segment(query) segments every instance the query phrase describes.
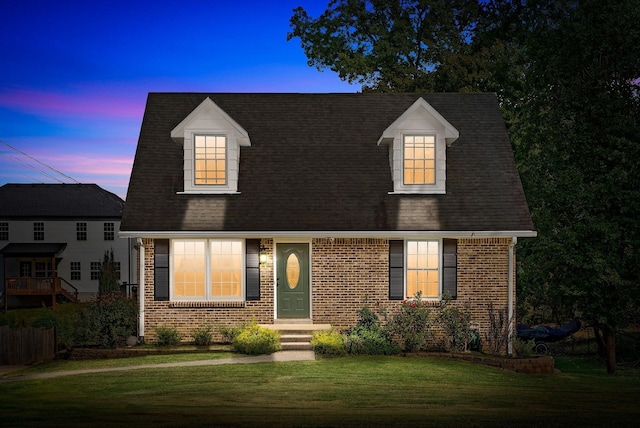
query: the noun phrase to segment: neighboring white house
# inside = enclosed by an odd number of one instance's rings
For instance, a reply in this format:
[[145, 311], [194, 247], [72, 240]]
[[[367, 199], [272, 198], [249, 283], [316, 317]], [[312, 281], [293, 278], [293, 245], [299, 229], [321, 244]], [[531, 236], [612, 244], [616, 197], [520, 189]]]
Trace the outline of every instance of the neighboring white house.
[[70, 300], [87, 300], [97, 296], [100, 273], [100, 266], [106, 252], [113, 250], [115, 262], [119, 268], [119, 279], [122, 284], [137, 284], [135, 241], [118, 237], [124, 202], [120, 197], [93, 184], [6, 184], [0, 188], [0, 272], [2, 279], [2, 290], [10, 306], [21, 304], [49, 304], [63, 298]]

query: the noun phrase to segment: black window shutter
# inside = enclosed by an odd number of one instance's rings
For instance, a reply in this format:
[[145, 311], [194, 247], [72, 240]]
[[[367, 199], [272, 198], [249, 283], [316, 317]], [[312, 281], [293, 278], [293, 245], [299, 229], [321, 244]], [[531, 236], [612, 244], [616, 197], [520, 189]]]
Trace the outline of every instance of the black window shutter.
[[156, 239], [154, 243], [154, 300], [159, 301], [169, 301], [169, 239]]
[[246, 261], [245, 259], [246, 269], [246, 301], [256, 301], [260, 300], [260, 263], [259, 259], [260, 253], [260, 239], [247, 239], [245, 245]]
[[443, 292], [449, 294], [453, 299], [457, 298], [457, 240], [453, 239], [443, 239]]
[[389, 300], [403, 300], [405, 296], [404, 295], [404, 240], [389, 240]]

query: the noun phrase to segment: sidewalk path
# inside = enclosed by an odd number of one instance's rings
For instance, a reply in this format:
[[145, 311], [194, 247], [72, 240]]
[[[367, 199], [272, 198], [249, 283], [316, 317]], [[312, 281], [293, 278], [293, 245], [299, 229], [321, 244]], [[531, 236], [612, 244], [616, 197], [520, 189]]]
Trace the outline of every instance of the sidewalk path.
[[139, 365], [107, 368], [61, 371], [29, 375], [4, 378], [0, 379], [0, 383], [39, 379], [47, 379], [75, 375], [93, 373], [147, 369], [163, 368], [204, 366], [230, 364], [243, 364], [265, 362], [307, 361], [315, 360], [314, 351], [281, 351], [270, 355], [263, 355], [251, 357], [227, 358], [221, 359], [155, 364]]

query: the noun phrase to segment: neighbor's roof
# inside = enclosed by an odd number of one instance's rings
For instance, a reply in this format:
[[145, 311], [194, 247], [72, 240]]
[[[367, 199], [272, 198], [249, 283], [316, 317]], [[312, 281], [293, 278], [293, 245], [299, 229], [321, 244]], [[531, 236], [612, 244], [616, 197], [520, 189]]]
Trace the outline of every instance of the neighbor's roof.
[[[148, 97], [120, 231], [370, 231], [374, 232], [423, 231], [533, 231], [533, 225], [495, 94], [301, 94], [231, 93], [151, 93]], [[171, 130], [208, 97], [248, 132], [252, 146], [241, 148], [238, 189], [239, 195], [199, 195], [179, 194], [183, 189], [183, 148], [171, 139]], [[421, 96], [460, 132], [459, 139], [447, 148], [446, 195], [413, 195], [389, 194], [393, 189], [388, 146], [376, 144], [384, 130], [409, 108]]]
[[5, 184], [0, 189], [0, 218], [62, 218], [66, 217], [79, 218], [118, 218], [122, 216], [124, 201], [116, 195], [103, 189], [95, 184]]
[[65, 243], [11, 243], [0, 249], [0, 255], [7, 257], [51, 257], [58, 256], [66, 248], [67, 244]]

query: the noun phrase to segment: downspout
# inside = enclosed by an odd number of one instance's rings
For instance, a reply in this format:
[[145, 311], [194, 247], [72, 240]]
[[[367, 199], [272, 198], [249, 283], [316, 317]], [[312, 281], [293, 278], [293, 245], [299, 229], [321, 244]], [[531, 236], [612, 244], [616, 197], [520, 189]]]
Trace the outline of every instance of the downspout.
[[145, 331], [144, 330], [144, 313], [145, 291], [144, 287], [145, 283], [145, 249], [144, 244], [141, 238], [137, 238], [137, 242], [139, 258], [139, 277], [138, 284], [139, 306], [138, 334], [138, 338], [144, 338]]
[[517, 242], [517, 237], [512, 237], [511, 243], [509, 244], [508, 251], [508, 324], [509, 322], [508, 336], [507, 351], [508, 355], [513, 355], [513, 350], [512, 343], [515, 317], [514, 308], [514, 249]]

